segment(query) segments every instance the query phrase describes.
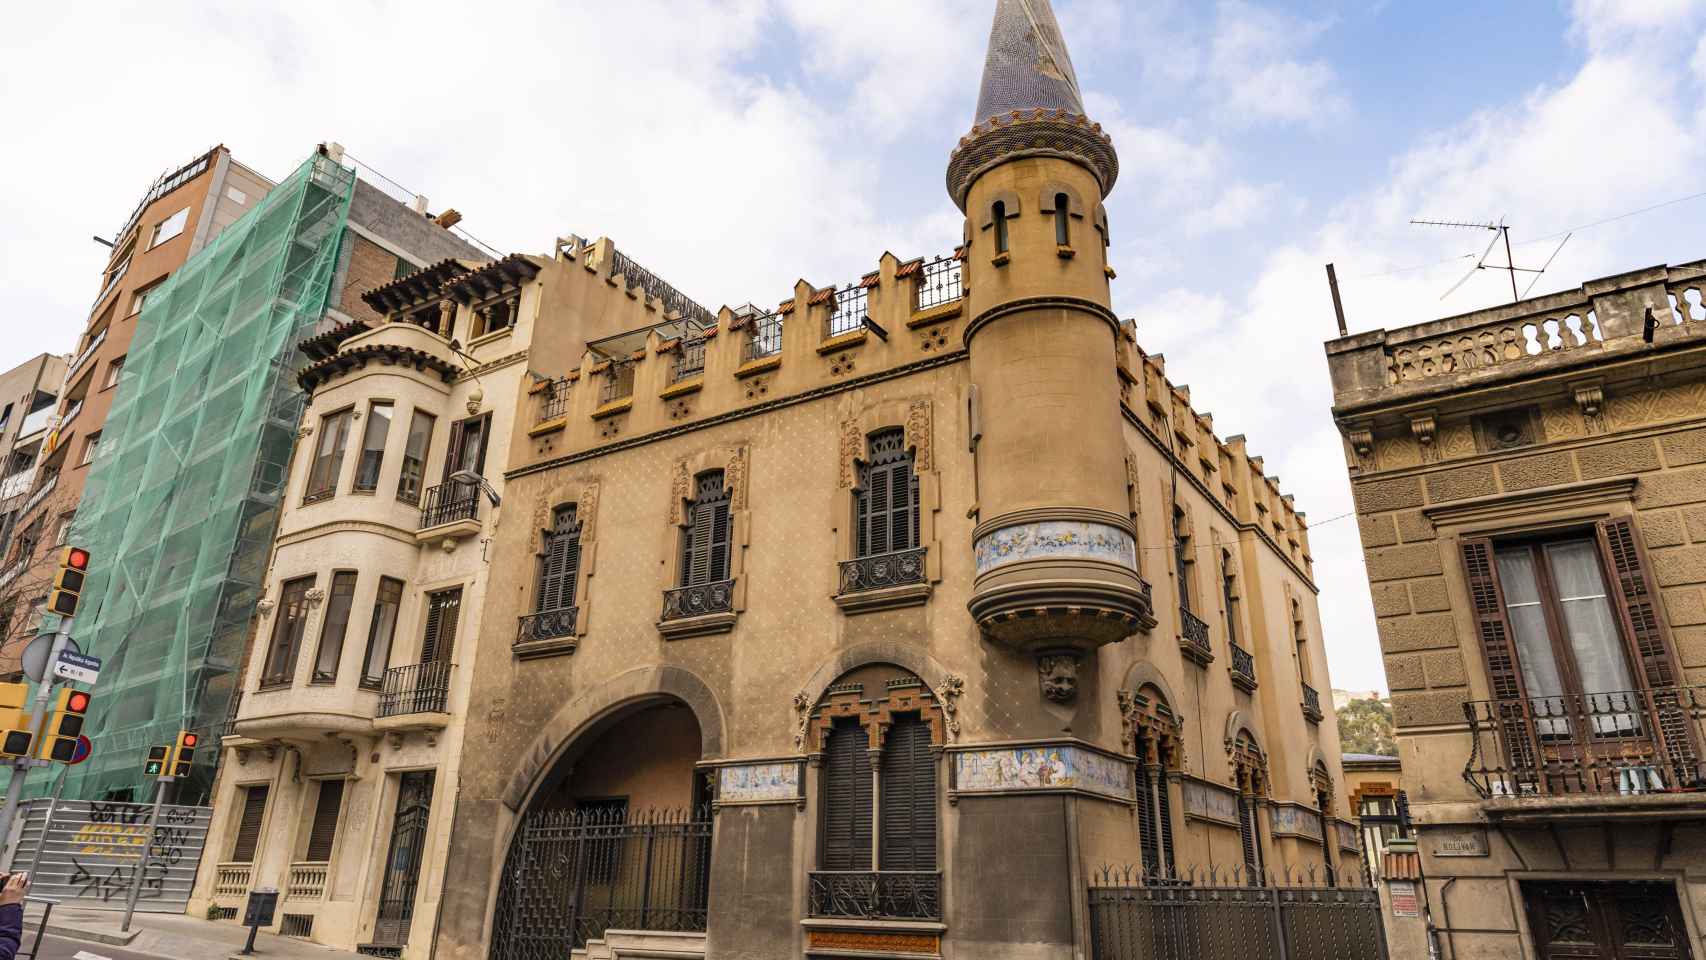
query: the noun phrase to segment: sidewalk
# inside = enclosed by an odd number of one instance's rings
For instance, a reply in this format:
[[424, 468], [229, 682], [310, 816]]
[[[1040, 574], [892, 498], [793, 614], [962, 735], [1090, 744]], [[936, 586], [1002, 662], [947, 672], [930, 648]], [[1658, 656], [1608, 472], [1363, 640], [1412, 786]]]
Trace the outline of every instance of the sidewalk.
[[[51, 913], [46, 934], [87, 941], [176, 960], [222, 960], [239, 954], [247, 939], [248, 929], [231, 920], [211, 921], [178, 914], [135, 913], [129, 933], [119, 932], [122, 910], [101, 910], [61, 902]], [[295, 938], [282, 937], [262, 931], [256, 935], [255, 956], [278, 960], [341, 960], [362, 956], [357, 953], [329, 948]], [[39, 923], [40, 911], [32, 905], [26, 914], [26, 950]]]

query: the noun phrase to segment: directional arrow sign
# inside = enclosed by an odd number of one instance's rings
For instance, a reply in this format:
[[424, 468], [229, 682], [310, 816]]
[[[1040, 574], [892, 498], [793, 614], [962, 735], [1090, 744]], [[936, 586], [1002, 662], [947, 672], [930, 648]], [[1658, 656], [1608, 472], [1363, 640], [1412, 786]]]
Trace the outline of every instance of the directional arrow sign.
[[96, 683], [102, 663], [100, 658], [63, 649], [53, 666], [53, 673], [57, 676], [91, 685]]

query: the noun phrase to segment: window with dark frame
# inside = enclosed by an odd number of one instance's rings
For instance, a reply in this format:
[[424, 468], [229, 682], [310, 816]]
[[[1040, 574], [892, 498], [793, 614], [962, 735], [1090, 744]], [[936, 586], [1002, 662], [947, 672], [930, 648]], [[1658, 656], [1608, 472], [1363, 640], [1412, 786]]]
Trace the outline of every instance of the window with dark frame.
[[284, 582], [280, 589], [280, 597], [274, 615], [273, 631], [261, 679], [262, 687], [289, 684], [292, 679], [308, 615], [306, 594], [315, 582], [315, 577], [311, 575]]
[[1178, 601], [1181, 609], [1188, 612], [1193, 612], [1190, 584], [1193, 561], [1191, 554], [1191, 538], [1187, 528], [1186, 515], [1182, 508], [1175, 508], [1174, 517], [1174, 555], [1178, 585]]
[[1007, 206], [1005, 201], [996, 200], [992, 205], [991, 212], [995, 246], [995, 250], [997, 254], [1008, 252], [1009, 246], [1007, 216]]
[[718, 469], [700, 474], [696, 481], [694, 498], [687, 507], [682, 541], [678, 585], [683, 587], [704, 585], [729, 579], [731, 534], [730, 495], [724, 484], [724, 473]]
[[[819, 856], [819, 868], [826, 871], [868, 871], [873, 869], [873, 847], [878, 871], [927, 872], [937, 870], [937, 775], [930, 722], [916, 713], [894, 715], [876, 759], [876, 778], [867, 730], [854, 718], [838, 718], [825, 737]], [[872, 783], [880, 784], [880, 798]]]
[[459, 586], [429, 593], [427, 597], [427, 607], [420, 663], [449, 662], [454, 651], [463, 589]]
[[1230, 551], [1222, 549], [1221, 554], [1222, 581], [1228, 639], [1230, 643], [1237, 644], [1238, 601], [1232, 557]]
[[353, 419], [353, 409], [344, 409], [322, 417], [315, 445], [315, 453], [311, 463], [310, 472], [304, 498], [305, 504], [329, 498], [334, 495], [348, 436]]
[[356, 571], [337, 571], [333, 575], [326, 611], [322, 624], [312, 680], [318, 684], [336, 681], [346, 635], [357, 578]]
[[330, 861], [333, 852], [338, 822], [342, 812], [342, 803], [345, 787], [345, 779], [338, 778], [319, 780], [314, 814], [312, 820], [304, 859], [308, 862], [326, 863]]
[[554, 509], [552, 527], [544, 532], [534, 612], [543, 612], [567, 609], [575, 606], [580, 554], [581, 525], [575, 504], [565, 504]]
[[869, 437], [867, 455], [859, 464], [855, 497], [856, 557], [866, 557], [912, 549], [919, 545], [919, 484], [912, 453], [906, 446], [902, 428], [878, 431]]
[[1057, 246], [1070, 246], [1069, 207], [1070, 200], [1066, 193], [1062, 192], [1056, 194], [1054, 198], [1054, 222]]
[[863, 726], [854, 718], [837, 718], [825, 737], [822, 785], [823, 797], [819, 860], [821, 869], [835, 871], [863, 871], [872, 869], [873, 787], [868, 734]]
[[453, 472], [468, 471], [483, 475], [491, 417], [490, 412], [455, 422], [452, 426], [449, 451], [445, 461], [444, 479], [448, 481]]
[[263, 827], [269, 787], [264, 784], [241, 787], [243, 796], [238, 826], [230, 858], [232, 862], [253, 863]]
[[393, 417], [394, 405], [391, 401], [375, 401], [370, 404], [363, 432], [362, 446], [352, 487], [353, 491], [370, 493], [377, 489], [380, 470], [383, 462], [384, 449]]
[[423, 489], [424, 469], [436, 420], [434, 415], [417, 409], [413, 412], [408, 436], [406, 441], [397, 490], [397, 499], [407, 504], [418, 504]]
[[377, 689], [382, 685], [393, 645], [404, 584], [400, 580], [382, 576], [377, 592], [371, 618], [361, 677], [361, 686]]

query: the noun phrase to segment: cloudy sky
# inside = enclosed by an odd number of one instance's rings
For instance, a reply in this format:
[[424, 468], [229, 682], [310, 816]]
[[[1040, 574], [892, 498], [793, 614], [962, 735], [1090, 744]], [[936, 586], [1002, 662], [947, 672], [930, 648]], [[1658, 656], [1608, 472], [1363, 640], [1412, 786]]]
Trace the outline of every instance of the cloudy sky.
[[[113, 231], [154, 177], [222, 141], [243, 161], [279, 179], [324, 139], [443, 207], [459, 208], [472, 235], [506, 251], [546, 251], [560, 233], [605, 234], [705, 304], [777, 301], [803, 276], [819, 286], [858, 278], [888, 249], [903, 257], [950, 250], [960, 221], [941, 184], [948, 150], [971, 123], [990, 0], [635, 0], [547, 5], [295, 0], [288, 3], [35, 3], [9, 10], [0, 46], [0, 91], [8, 132], [0, 174], [0, 369], [40, 352], [72, 350], [106, 254], [89, 236]], [[1411, 217], [1509, 220], [1519, 264], [1545, 260], [1565, 231], [1706, 191], [1706, 0], [1590, 0], [1479, 5], [1058, 0], [1056, 6], [1092, 116], [1112, 132], [1123, 169], [1108, 206], [1114, 240], [1115, 305], [1224, 435], [1242, 432], [1310, 517], [1335, 687], [1384, 687], [1354, 522], [1330, 401], [1321, 342], [1335, 331], [1321, 265], [1336, 261], [1352, 331], [1399, 326], [1507, 299], [1504, 276], [1484, 272], [1441, 301], [1485, 242], [1478, 234], [1408, 226]], [[1609, 272], [1705, 257], [1706, 196], [1578, 230], [1533, 292], [1551, 292]]]

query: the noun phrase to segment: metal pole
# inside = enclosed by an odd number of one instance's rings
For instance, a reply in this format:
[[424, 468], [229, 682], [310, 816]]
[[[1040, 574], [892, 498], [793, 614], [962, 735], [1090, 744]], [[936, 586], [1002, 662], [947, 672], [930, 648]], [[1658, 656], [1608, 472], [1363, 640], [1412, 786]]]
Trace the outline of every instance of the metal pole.
[[144, 876], [155, 839], [157, 824], [167, 783], [176, 779], [171, 776], [161, 776], [157, 781], [156, 792], [148, 824], [147, 840], [131, 879], [124, 916], [121, 925], [121, 932], [128, 932], [140, 894]]
[[1511, 248], [1508, 236], [1508, 226], [1501, 226], [1500, 231], [1503, 237], [1507, 255], [1507, 265], [1513, 293], [1513, 302], [1519, 302], [1521, 298], [1518, 293], [1515, 275], [1514, 261], [1511, 256]]
[[[32, 751], [37, 750], [46, 722], [46, 706], [55, 679], [51, 671], [70, 639], [71, 617], [61, 617], [41, 680], [37, 685], [34, 701], [34, 731], [31, 742]], [[23, 789], [30, 767], [51, 761], [37, 761], [31, 758], [19, 758], [10, 762], [12, 773], [3, 807], [0, 811], [0, 845], [9, 844], [11, 826], [22, 797]]]

